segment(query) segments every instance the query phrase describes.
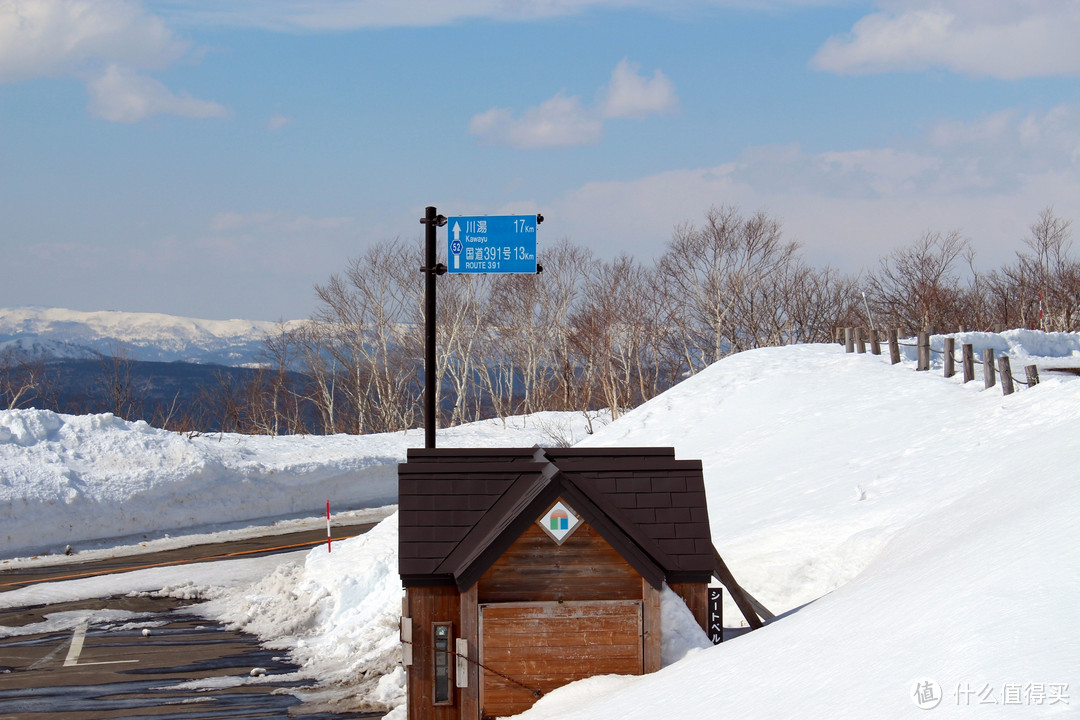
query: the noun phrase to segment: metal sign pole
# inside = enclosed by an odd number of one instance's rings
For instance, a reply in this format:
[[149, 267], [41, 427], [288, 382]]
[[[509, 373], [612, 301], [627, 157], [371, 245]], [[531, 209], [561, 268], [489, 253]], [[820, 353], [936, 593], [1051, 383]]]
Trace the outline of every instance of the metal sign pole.
[[435, 206], [427, 206], [425, 217], [419, 221], [426, 225], [425, 242], [425, 264], [421, 269], [425, 274], [425, 391], [424, 403], [425, 448], [432, 449], [436, 447], [436, 396], [437, 380], [436, 357], [436, 277], [446, 272], [446, 266], [436, 262], [436, 242], [437, 228], [446, 224], [446, 217], [437, 214]]

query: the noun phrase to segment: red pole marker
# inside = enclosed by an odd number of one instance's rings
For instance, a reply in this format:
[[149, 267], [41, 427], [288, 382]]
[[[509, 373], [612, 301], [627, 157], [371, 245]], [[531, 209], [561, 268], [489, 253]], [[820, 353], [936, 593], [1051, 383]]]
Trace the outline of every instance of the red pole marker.
[[327, 498], [326, 505], [327, 535], [327, 539], [328, 553], [332, 552], [331, 541], [330, 513], [330, 502]]

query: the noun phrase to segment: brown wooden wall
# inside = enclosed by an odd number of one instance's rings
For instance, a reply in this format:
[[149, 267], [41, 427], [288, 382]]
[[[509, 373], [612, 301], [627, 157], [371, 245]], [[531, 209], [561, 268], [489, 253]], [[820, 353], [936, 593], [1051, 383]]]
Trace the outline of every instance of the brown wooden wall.
[[456, 587], [441, 587], [419, 588], [413, 587], [406, 590], [405, 612], [412, 619], [413, 651], [413, 664], [408, 669], [408, 716], [410, 720], [458, 720], [460, 713], [461, 689], [454, 688], [454, 705], [433, 706], [434, 674], [432, 624], [438, 622], [453, 622], [453, 636], [459, 636], [461, 626], [459, 594]]
[[559, 546], [534, 522], [519, 538], [484, 574], [477, 583], [479, 603], [511, 602], [530, 602], [601, 599], [606, 600], [640, 600], [642, 596], [642, 576], [597, 532], [588, 523], [584, 523]]
[[477, 587], [475, 584], [460, 596], [461, 623], [462, 627], [460, 636], [468, 642], [467, 653], [467, 668], [468, 676], [467, 687], [460, 689], [459, 702], [461, 709], [460, 720], [478, 720], [480, 716], [479, 704], [480, 686], [482, 674], [478, 665], [480, 649], [479, 622], [479, 605], [477, 601]]
[[[489, 568], [475, 585], [462, 594], [455, 587], [407, 588], [404, 612], [413, 620], [413, 664], [408, 671], [408, 720], [479, 720], [481, 686], [487, 675], [475, 664], [481, 654], [480, 605], [495, 603], [546, 603], [624, 600], [640, 603], [640, 633], [637, 647], [639, 671], [652, 672], [660, 668], [660, 595], [589, 523], [583, 523], [560, 547], [536, 524], [531, 524], [504, 554]], [[433, 706], [434, 674], [431, 625], [436, 622], [453, 622], [453, 636], [468, 639], [469, 675], [468, 688], [454, 688], [454, 705]], [[671, 587], [682, 597], [704, 628], [708, 601], [705, 584], [675, 584]], [[587, 675], [613, 671], [599, 662]], [[539, 660], [539, 656], [520, 658], [526, 662]], [[614, 652], [613, 648], [599, 648], [600, 652]], [[627, 672], [629, 668], [618, 667], [618, 671]], [[495, 708], [501, 704], [493, 697]]]
[[670, 588], [681, 597], [703, 630], [708, 634], [708, 585], [703, 583], [671, 583]]

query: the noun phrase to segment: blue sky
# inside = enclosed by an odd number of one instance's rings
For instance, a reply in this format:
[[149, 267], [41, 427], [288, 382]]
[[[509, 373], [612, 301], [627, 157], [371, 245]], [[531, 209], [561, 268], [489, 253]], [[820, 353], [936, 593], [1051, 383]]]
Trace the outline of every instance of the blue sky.
[[971, 240], [983, 269], [1011, 260], [1039, 211], [1048, 206], [1067, 219], [1080, 219], [1080, 8], [1076, 0], [878, 0], [516, 0], [215, 0], [0, 0], [0, 307], [29, 305], [159, 312], [198, 317], [269, 319], [305, 317], [316, 306], [312, 287], [379, 240], [421, 237], [423, 207], [434, 204], [445, 215], [543, 212], [538, 246], [565, 237], [607, 259], [624, 250], [647, 262], [661, 253], [676, 224], [700, 221], [712, 204], [774, 214], [810, 262], [855, 273], [875, 267], [880, 256], [928, 231], [959, 230]]

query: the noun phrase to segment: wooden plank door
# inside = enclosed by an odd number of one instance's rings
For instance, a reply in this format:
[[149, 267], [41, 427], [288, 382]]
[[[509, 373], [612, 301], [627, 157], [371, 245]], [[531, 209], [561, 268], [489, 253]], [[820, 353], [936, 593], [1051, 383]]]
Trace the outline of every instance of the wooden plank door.
[[639, 675], [643, 673], [642, 607], [641, 601], [619, 600], [615, 601], [583, 601], [481, 604], [480, 609], [480, 657], [482, 678], [480, 699], [482, 716], [499, 717], [520, 713], [532, 706], [538, 698], [534, 691], [545, 693], [575, 680], [601, 674], [622, 674]]

